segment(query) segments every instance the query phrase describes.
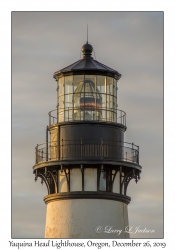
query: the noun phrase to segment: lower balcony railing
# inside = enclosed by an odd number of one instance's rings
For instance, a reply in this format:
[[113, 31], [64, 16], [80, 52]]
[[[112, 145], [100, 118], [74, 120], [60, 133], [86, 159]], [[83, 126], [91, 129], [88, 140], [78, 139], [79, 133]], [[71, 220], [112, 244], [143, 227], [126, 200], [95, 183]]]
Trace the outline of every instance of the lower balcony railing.
[[132, 143], [123, 142], [119, 141], [106, 141], [102, 139], [98, 141], [88, 140], [83, 140], [81, 137], [81, 140], [67, 141], [54, 141], [46, 143], [41, 144], [36, 146], [36, 164], [47, 161], [64, 160], [92, 160], [96, 160], [119, 161], [125, 161], [134, 163], [139, 164], [139, 146], [137, 146]]

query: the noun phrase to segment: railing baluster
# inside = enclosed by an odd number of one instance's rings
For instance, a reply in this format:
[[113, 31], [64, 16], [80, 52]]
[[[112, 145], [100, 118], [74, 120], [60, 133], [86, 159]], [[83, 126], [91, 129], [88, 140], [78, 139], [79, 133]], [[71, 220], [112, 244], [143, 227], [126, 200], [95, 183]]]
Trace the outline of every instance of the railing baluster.
[[48, 125], [46, 128], [46, 161], [48, 161]]
[[80, 141], [81, 147], [81, 160], [82, 158], [82, 137], [81, 139], [81, 143]]
[[63, 138], [62, 140], [62, 156], [61, 156], [63, 160]]
[[132, 142], [132, 162], [134, 162], [134, 147], [133, 149], [134, 144]]
[[101, 159], [103, 159], [103, 139], [101, 137]]

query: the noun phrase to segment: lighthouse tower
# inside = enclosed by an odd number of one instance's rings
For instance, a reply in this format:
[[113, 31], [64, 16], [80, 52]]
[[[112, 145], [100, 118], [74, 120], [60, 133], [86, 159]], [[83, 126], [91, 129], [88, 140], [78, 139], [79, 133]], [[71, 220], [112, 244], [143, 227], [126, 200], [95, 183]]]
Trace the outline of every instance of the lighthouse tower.
[[[124, 230], [129, 226], [127, 206], [131, 199], [127, 194], [128, 184], [132, 178], [137, 182], [140, 177], [141, 167], [139, 164], [139, 147], [133, 144], [124, 141], [124, 133], [126, 130], [126, 112], [117, 109], [117, 83], [121, 76], [119, 72], [93, 59], [92, 54], [93, 48], [88, 42], [82, 46], [82, 58], [74, 63], [54, 73], [54, 77], [57, 83], [57, 109], [49, 112], [49, 124], [46, 129], [46, 143], [42, 144], [36, 146], [36, 162], [33, 168], [36, 181], [39, 176], [46, 185], [48, 193], [43, 199], [47, 206], [46, 218], [45, 237], [50, 238], [129, 238], [129, 234]], [[111, 234], [106, 232], [110, 230], [117, 230]]]

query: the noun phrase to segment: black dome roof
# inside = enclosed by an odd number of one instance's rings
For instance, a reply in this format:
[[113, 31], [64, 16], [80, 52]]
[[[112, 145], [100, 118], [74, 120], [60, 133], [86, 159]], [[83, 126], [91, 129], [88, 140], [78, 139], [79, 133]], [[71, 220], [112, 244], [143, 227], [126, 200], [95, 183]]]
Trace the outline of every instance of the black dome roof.
[[66, 67], [56, 72], [55, 72], [53, 77], [56, 79], [58, 77], [75, 74], [96, 74], [109, 76], [113, 77], [118, 80], [120, 79], [121, 75], [119, 72], [95, 60], [91, 56], [93, 49], [92, 44], [91, 46], [88, 42], [82, 46], [82, 52], [83, 54], [82, 59], [81, 59]]

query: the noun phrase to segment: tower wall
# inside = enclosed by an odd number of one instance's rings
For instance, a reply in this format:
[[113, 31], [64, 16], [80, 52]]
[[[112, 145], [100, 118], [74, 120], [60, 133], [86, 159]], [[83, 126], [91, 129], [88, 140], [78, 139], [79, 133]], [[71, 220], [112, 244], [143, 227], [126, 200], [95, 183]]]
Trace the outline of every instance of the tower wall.
[[[46, 221], [45, 234], [45, 238], [78, 238], [97, 239], [104, 238], [108, 239], [117, 238], [129, 238], [129, 234], [125, 232], [125, 229], [128, 225], [128, 217], [127, 204], [119, 201], [108, 200], [102, 199], [85, 199], [56, 200], [51, 201], [47, 205]], [[45, 196], [45, 201], [47, 199]], [[97, 232], [99, 229], [99, 233]]]

